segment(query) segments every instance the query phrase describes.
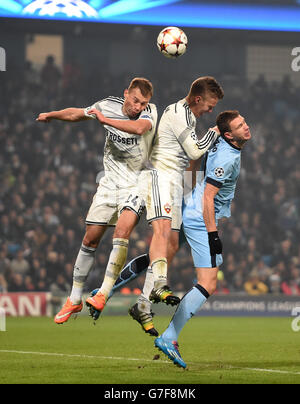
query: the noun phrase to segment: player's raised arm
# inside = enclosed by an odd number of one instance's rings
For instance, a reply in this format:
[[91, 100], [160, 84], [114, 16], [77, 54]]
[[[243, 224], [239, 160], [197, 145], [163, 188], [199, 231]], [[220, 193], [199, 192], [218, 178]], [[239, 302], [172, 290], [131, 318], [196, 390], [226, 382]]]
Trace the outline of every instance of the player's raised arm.
[[147, 119], [129, 120], [121, 120], [109, 118], [105, 117], [99, 110], [93, 108], [87, 113], [90, 115], [94, 115], [101, 124], [111, 126], [117, 129], [131, 134], [142, 135], [148, 131], [151, 130], [152, 126], [151, 121]]
[[202, 139], [199, 139], [194, 131], [186, 130], [184, 134], [183, 132], [178, 139], [187, 155], [189, 159], [193, 160], [197, 160], [205, 154], [212, 144], [216, 141], [219, 134], [217, 127], [209, 129], [207, 133], [204, 135]]
[[57, 120], [76, 122], [89, 119], [90, 118], [85, 115], [83, 108], [74, 108], [70, 107], [72, 108], [67, 108], [62, 110], [40, 113], [36, 121], [43, 122], [47, 123], [54, 119]]

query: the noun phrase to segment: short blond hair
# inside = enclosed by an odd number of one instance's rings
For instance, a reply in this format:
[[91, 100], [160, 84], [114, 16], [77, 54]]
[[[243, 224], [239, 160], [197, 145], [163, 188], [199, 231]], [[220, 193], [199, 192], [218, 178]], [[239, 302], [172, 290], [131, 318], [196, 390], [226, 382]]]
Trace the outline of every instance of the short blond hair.
[[146, 97], [150, 95], [152, 98], [153, 94], [153, 86], [152, 84], [148, 79], [140, 77], [136, 77], [131, 81], [129, 85], [128, 90], [129, 91], [135, 88], [139, 88], [143, 96]]
[[223, 98], [224, 96], [224, 92], [222, 88], [215, 78], [210, 76], [205, 76], [197, 79], [192, 83], [188, 96], [190, 97], [194, 97], [199, 96], [205, 97], [206, 94], [209, 94], [219, 99], [219, 100]]

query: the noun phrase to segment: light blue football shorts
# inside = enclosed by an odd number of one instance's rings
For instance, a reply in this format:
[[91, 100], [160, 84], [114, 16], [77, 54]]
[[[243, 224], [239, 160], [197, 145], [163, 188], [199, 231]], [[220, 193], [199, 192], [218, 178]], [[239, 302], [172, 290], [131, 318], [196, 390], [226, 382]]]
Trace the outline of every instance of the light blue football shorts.
[[182, 229], [187, 240], [191, 248], [191, 250], [195, 268], [210, 268], [219, 267], [223, 262], [222, 254], [218, 254], [211, 256], [210, 251], [208, 239], [208, 235], [205, 224], [202, 220], [196, 220], [193, 225], [187, 226], [183, 222]]

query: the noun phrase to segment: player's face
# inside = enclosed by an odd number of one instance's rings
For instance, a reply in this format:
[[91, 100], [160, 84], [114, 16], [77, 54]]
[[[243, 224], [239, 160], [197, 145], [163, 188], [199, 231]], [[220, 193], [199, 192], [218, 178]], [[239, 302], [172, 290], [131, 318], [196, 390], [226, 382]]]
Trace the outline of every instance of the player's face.
[[146, 97], [142, 95], [142, 94], [139, 88], [134, 88], [129, 91], [126, 89], [124, 92], [124, 98], [125, 98], [123, 106], [123, 112], [130, 118], [134, 118], [138, 116], [147, 106], [149, 102], [151, 97], [150, 95]]
[[193, 111], [194, 115], [198, 118], [199, 117], [205, 113], [211, 113], [218, 102], [218, 98], [209, 94], [205, 94], [205, 96], [199, 96], [195, 97], [195, 105]]
[[231, 129], [230, 134], [232, 138], [231, 140], [233, 144], [235, 144], [240, 147], [244, 143], [251, 138], [251, 133], [249, 127], [246, 122], [244, 116], [243, 118], [240, 114], [237, 118], [233, 119], [230, 123], [230, 127]]

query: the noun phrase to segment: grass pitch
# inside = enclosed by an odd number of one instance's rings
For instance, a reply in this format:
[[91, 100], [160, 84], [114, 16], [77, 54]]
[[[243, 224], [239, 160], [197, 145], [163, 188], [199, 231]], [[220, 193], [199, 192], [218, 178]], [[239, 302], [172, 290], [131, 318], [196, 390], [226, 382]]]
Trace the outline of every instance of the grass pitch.
[[[209, 384], [225, 384], [300, 383], [300, 333], [291, 330], [291, 318], [263, 318], [195, 317], [189, 322], [180, 335], [179, 343], [182, 356], [188, 366], [188, 371], [178, 368], [154, 347], [154, 339], [143, 332], [137, 323], [127, 316], [102, 316], [94, 326], [90, 317], [80, 316], [75, 320], [71, 319], [64, 325], [57, 326], [51, 318], [7, 317], [7, 331], [0, 333], [0, 384], [58, 384]], [[161, 333], [168, 325], [169, 317], [155, 317], [155, 325]], [[154, 359], [159, 354], [159, 359]]]

